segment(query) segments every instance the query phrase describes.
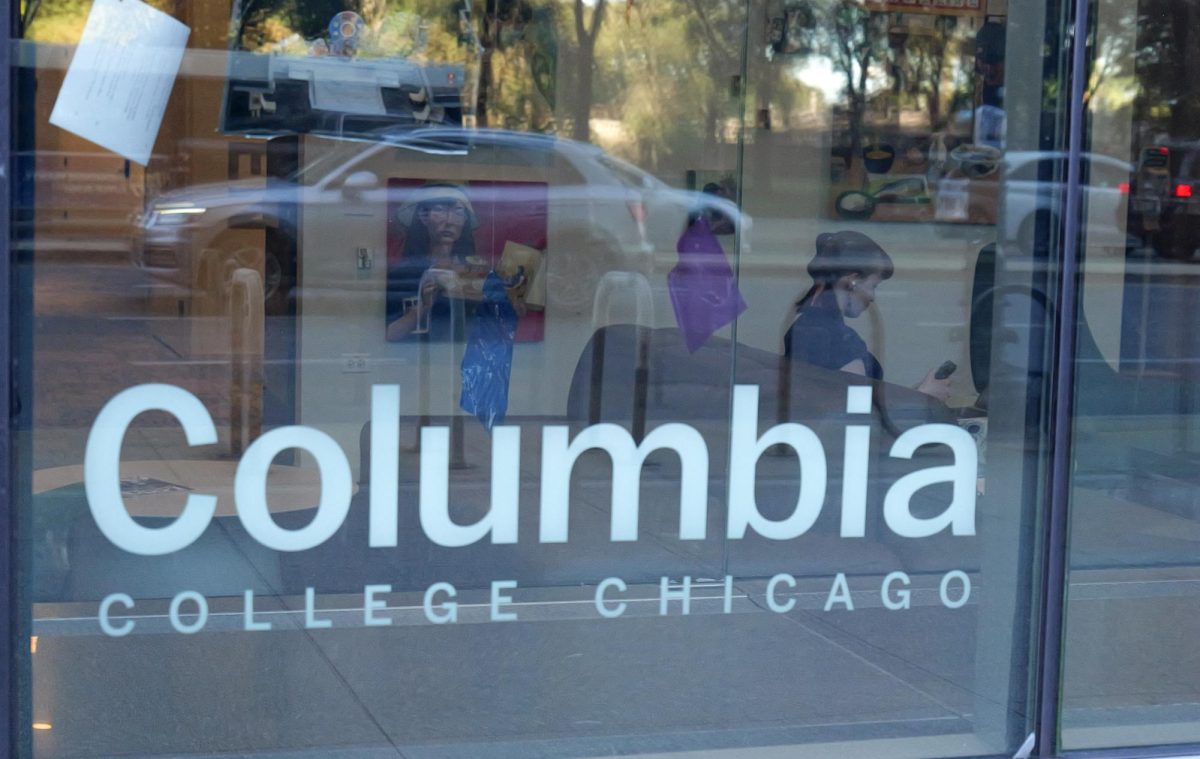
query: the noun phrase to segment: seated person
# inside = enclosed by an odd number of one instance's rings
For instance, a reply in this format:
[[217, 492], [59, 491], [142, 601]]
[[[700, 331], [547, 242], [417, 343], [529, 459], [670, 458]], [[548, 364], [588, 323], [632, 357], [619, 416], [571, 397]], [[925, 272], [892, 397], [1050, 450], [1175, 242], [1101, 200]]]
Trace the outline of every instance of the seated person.
[[[856, 331], [846, 324], [845, 319], [858, 317], [873, 304], [877, 287], [894, 274], [894, 266], [888, 254], [868, 236], [853, 230], [819, 235], [816, 242], [816, 253], [807, 268], [814, 283], [798, 301], [784, 338], [784, 355], [788, 361], [797, 361], [879, 380], [883, 380], [883, 368]], [[944, 402], [950, 395], [949, 378], [936, 378], [937, 369], [931, 369], [916, 389]]]

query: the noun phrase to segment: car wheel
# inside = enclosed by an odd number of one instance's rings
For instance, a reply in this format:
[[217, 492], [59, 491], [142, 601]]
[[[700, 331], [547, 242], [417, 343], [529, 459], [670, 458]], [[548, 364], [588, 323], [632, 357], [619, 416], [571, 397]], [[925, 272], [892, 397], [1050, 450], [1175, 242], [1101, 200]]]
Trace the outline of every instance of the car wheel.
[[263, 296], [266, 314], [271, 315], [287, 314], [288, 308], [287, 299], [291, 288], [287, 273], [277, 255], [253, 246], [224, 244], [219, 239], [217, 244], [202, 253], [201, 264], [200, 286], [207, 298], [221, 311], [228, 293], [233, 272], [239, 268], [248, 268], [260, 271], [263, 284]]

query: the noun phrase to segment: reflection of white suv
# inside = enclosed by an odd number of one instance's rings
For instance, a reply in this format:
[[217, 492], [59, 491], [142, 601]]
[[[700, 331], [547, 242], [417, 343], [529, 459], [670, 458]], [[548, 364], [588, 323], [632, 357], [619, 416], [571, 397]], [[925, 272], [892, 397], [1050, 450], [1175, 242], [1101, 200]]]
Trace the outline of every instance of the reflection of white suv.
[[[743, 227], [746, 223], [733, 202], [711, 195], [674, 189], [649, 174], [591, 145], [543, 135], [493, 130], [427, 129], [386, 136], [377, 143], [338, 142], [332, 150], [283, 181], [241, 180], [195, 186], [165, 193], [148, 201], [134, 258], [137, 265], [188, 290], [196, 285], [193, 255], [213, 248], [227, 255], [226, 229], [273, 225], [296, 240], [294, 208], [343, 207], [349, 203], [387, 205], [389, 189], [379, 174], [380, 166], [403, 160], [404, 151], [420, 152], [423, 165], [433, 160], [449, 176], [487, 175], [469, 167], [526, 166], [555, 179], [539, 191], [553, 222], [546, 255], [551, 268], [567, 274], [571, 293], [560, 288], [559, 299], [591, 298], [597, 279], [609, 270], [651, 271], [655, 252], [673, 251], [691, 213], [698, 211], [721, 214]], [[290, 267], [269, 258], [263, 265], [267, 300], [287, 295], [293, 284], [286, 277]], [[503, 189], [505, 203], [520, 203], [519, 190], [510, 186]]]
[[[1003, 172], [1004, 229], [998, 231], [1001, 242], [1029, 246], [1034, 244], [1039, 217], [1052, 225], [1056, 223], [1061, 203], [1066, 191], [1068, 153], [1051, 151], [1010, 151], [1004, 155]], [[1081, 166], [1084, 188], [1085, 210], [1088, 222], [1085, 229], [1089, 245], [1124, 248], [1127, 241], [1124, 220], [1133, 168], [1130, 163], [1103, 154], [1084, 153]]]

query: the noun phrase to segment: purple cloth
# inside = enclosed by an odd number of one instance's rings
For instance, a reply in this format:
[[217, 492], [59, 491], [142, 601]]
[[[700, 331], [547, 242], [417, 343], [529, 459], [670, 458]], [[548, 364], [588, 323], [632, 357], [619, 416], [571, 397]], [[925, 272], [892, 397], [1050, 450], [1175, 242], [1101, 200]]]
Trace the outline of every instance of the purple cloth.
[[719, 243], [703, 216], [689, 226], [678, 242], [679, 263], [668, 275], [668, 287], [678, 326], [683, 334], [689, 352], [695, 352], [718, 330], [731, 323], [745, 310], [747, 306], [737, 286], [736, 278]]

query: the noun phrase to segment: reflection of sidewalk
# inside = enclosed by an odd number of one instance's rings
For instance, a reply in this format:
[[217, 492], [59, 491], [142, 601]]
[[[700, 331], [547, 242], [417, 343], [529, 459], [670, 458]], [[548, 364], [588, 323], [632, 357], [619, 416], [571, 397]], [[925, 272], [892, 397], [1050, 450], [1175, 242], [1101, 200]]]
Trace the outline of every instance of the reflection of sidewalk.
[[[153, 632], [163, 621], [139, 619], [144, 631], [116, 641], [83, 632], [80, 621], [40, 622], [35, 672], [39, 717], [53, 722], [56, 753], [248, 752], [265, 749], [314, 751], [309, 756], [336, 757], [335, 748], [380, 748], [409, 757], [573, 756], [708, 749], [749, 752], [753, 747], [775, 747], [775, 756], [829, 756], [826, 745], [805, 752], [800, 744], [904, 738], [931, 748], [947, 740], [972, 742], [973, 678], [973, 607], [953, 612], [919, 601], [905, 619], [877, 608], [877, 578], [854, 580], [856, 612], [823, 612], [824, 583], [803, 583], [794, 593], [799, 608], [788, 615], [764, 611], [761, 584], [738, 584], [731, 614], [721, 613], [720, 589], [699, 588], [690, 614], [659, 615], [656, 585], [629, 588], [630, 610], [618, 620], [597, 619], [590, 602], [592, 588], [514, 590], [518, 622], [476, 622], [488, 603], [486, 595], [464, 594], [461, 622], [453, 625], [402, 624], [420, 613], [418, 596], [387, 596], [392, 627], [361, 627], [361, 595], [323, 602], [348, 612], [318, 613], [335, 621], [330, 631], [298, 630], [296, 616], [261, 614], [277, 623], [273, 632], [214, 632], [191, 636]], [[120, 672], [123, 700], [99, 707], [94, 694]], [[187, 688], [159, 689], [164, 663], [189, 682]], [[223, 619], [240, 623], [240, 611], [232, 605]], [[859, 744], [885, 754], [888, 744]], [[232, 672], [244, 687], [227, 687]], [[65, 670], [83, 659], [88, 668]], [[145, 609], [161, 615], [161, 604]]]
[[[142, 295], [143, 276], [126, 261], [114, 260], [86, 261], [75, 258], [39, 258], [35, 283], [35, 320], [33, 325], [35, 462], [37, 468], [81, 462], [85, 435], [100, 408], [116, 393], [132, 385], [147, 382], [166, 382], [187, 388], [203, 400], [218, 422], [228, 418], [229, 366], [176, 364], [182, 358], [177, 335], [186, 324], [186, 319], [147, 315]], [[160, 422], [165, 428], [169, 421], [164, 415]]]

